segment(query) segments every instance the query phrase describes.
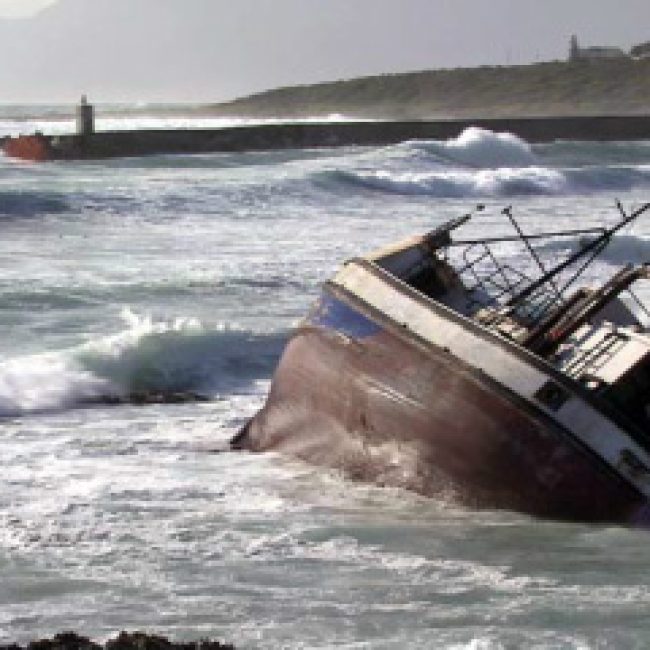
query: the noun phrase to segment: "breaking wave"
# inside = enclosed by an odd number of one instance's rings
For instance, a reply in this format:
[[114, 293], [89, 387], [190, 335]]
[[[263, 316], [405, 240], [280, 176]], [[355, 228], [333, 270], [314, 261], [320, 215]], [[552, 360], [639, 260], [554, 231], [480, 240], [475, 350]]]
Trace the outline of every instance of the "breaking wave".
[[535, 195], [548, 196], [571, 194], [586, 194], [603, 191], [628, 191], [638, 187], [650, 186], [650, 166], [630, 167], [590, 167], [578, 169], [558, 170], [537, 166], [518, 168], [504, 167], [493, 169], [469, 170], [465, 169], [448, 169], [430, 172], [355, 171], [338, 170], [320, 173], [316, 180], [317, 184], [333, 187], [337, 185], [352, 186], [362, 189], [402, 195], [419, 195], [443, 198], [502, 197]]
[[128, 399], [130, 395], [154, 393], [160, 395], [188, 392], [211, 396], [246, 387], [261, 377], [270, 376], [284, 345], [285, 337], [281, 333], [261, 334], [225, 326], [217, 329], [207, 329], [198, 321], [191, 319], [179, 319], [173, 322], [155, 322], [149, 317], [142, 317], [124, 309], [122, 316], [127, 326], [124, 331], [71, 349], [12, 359], [0, 364], [0, 417], [14, 417], [22, 414], [64, 409], [112, 400]]
[[503, 168], [496, 170], [481, 170], [477, 172], [461, 170], [444, 170], [433, 172], [391, 172], [382, 170], [370, 172], [357, 172], [341, 171], [327, 172], [320, 181], [330, 185], [340, 184], [361, 189], [404, 195], [419, 195], [443, 198], [455, 198], [489, 196], [505, 196], [561, 193], [565, 185], [565, 179], [560, 173], [547, 169], [530, 167], [522, 169]]
[[650, 185], [650, 147], [610, 147], [604, 150], [602, 160], [597, 157], [598, 147], [593, 143], [586, 143], [582, 149], [584, 159], [564, 160], [572, 149], [562, 143], [533, 147], [526, 141], [510, 133], [496, 133], [476, 127], [467, 128], [459, 137], [443, 141], [413, 141], [360, 156], [355, 166], [336, 166], [313, 172], [310, 179], [319, 187], [336, 191], [355, 189], [404, 195], [415, 195], [449, 198], [582, 195], [607, 191], [623, 192]]
[[406, 145], [414, 150], [431, 156], [440, 161], [459, 164], [466, 167], [479, 168], [514, 167], [534, 166], [538, 161], [529, 143], [522, 139], [510, 133], [497, 133], [477, 127], [469, 127], [459, 136], [442, 142], [434, 141], [422, 141], [412, 142]]

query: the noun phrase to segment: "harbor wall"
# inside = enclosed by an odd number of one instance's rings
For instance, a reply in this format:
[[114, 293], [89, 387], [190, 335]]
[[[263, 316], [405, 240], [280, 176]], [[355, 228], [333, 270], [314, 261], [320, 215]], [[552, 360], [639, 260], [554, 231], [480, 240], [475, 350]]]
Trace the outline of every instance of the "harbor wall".
[[145, 130], [102, 132], [79, 135], [52, 136], [40, 135], [6, 138], [2, 144], [6, 155], [33, 160], [67, 160], [141, 156], [146, 155], [257, 151], [324, 147], [388, 145], [412, 139], [445, 139], [455, 137], [472, 125], [498, 132], [510, 132], [534, 144], [558, 140], [578, 140], [601, 141], [650, 139], [650, 116], [603, 116], [599, 117], [571, 117], [416, 121], [344, 122], [273, 124], [215, 129], [161, 130]]

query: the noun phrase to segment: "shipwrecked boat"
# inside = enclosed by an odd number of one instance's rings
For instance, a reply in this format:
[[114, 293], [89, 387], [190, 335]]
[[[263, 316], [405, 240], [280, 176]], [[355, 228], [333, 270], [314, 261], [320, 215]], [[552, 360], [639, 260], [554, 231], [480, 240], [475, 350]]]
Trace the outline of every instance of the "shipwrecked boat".
[[[614, 227], [525, 235], [508, 207], [503, 213], [515, 229], [515, 236], [464, 240], [455, 238], [456, 231], [472, 218], [471, 214], [449, 222], [428, 233], [367, 256], [350, 260], [323, 288], [320, 297], [288, 343], [275, 374], [266, 404], [232, 441], [232, 448], [256, 451], [277, 450], [317, 464], [338, 468], [355, 478], [408, 488], [426, 495], [450, 495], [467, 506], [510, 509], [544, 517], [570, 520], [650, 524], [650, 335], [644, 323], [647, 312], [634, 292], [637, 281], [650, 277], [650, 265], [624, 266], [599, 288], [578, 287], [580, 279], [616, 233], [650, 208], [650, 203], [627, 215], [619, 203], [621, 218]], [[567, 237], [581, 243], [551, 266], [540, 258], [540, 246]], [[524, 250], [519, 269], [497, 254], [504, 244]]]

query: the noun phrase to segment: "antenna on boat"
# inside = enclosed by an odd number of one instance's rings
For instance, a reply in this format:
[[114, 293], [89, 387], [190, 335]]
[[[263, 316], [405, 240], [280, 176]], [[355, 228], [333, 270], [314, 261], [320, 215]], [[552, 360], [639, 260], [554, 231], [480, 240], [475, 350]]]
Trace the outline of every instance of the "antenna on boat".
[[610, 229], [605, 229], [600, 236], [588, 242], [564, 261], [545, 273], [539, 278], [509, 300], [506, 304], [513, 307], [528, 297], [547, 282], [551, 282], [563, 271], [585, 256], [590, 255], [588, 259], [564, 285], [562, 292], [577, 280], [584, 271], [607, 246], [610, 242], [614, 234], [633, 221], [650, 208], [650, 203], [646, 203], [629, 215], [627, 215], [621, 203], [617, 200], [616, 204], [622, 216], [622, 220]]
[[[512, 213], [512, 206], [503, 207], [502, 214], [507, 216], [522, 241], [540, 270], [543, 276], [549, 273], [545, 267], [534, 248], [530, 243], [529, 239], [522, 230]], [[548, 279], [556, 295], [557, 300], [562, 297], [553, 279]]]

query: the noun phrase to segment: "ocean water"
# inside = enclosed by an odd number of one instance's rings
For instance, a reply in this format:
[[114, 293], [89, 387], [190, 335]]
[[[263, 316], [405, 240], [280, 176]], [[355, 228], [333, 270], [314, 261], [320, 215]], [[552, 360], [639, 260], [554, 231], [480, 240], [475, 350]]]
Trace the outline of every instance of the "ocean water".
[[[184, 640], [218, 636], [246, 648], [646, 648], [650, 642], [650, 544], [647, 532], [614, 526], [591, 526], [541, 521], [510, 512], [472, 511], [402, 491], [351, 482], [337, 473], [276, 456], [223, 452], [229, 438], [262, 405], [285, 340], [324, 282], [344, 259], [435, 226], [484, 202], [488, 208], [464, 228], [463, 235], [511, 234], [499, 210], [509, 204], [526, 231], [597, 226], [617, 221], [616, 198], [629, 210], [650, 200], [650, 142], [529, 144], [514, 137], [472, 129], [448, 142], [417, 141], [390, 147], [144, 158], [96, 162], [33, 165], [0, 158], [0, 559], [0, 642], [28, 640], [70, 628], [102, 640], [122, 629], [144, 629]], [[603, 280], [623, 261], [645, 262], [650, 256], [649, 216], [625, 230], [590, 273], [593, 280]], [[195, 391], [211, 398], [200, 404], [101, 407], [90, 403], [147, 390], [159, 392]], [[0, 111], [0, 135], [63, 123], [55, 107]], [[178, 124], [156, 117], [111, 116], [113, 126]]]

